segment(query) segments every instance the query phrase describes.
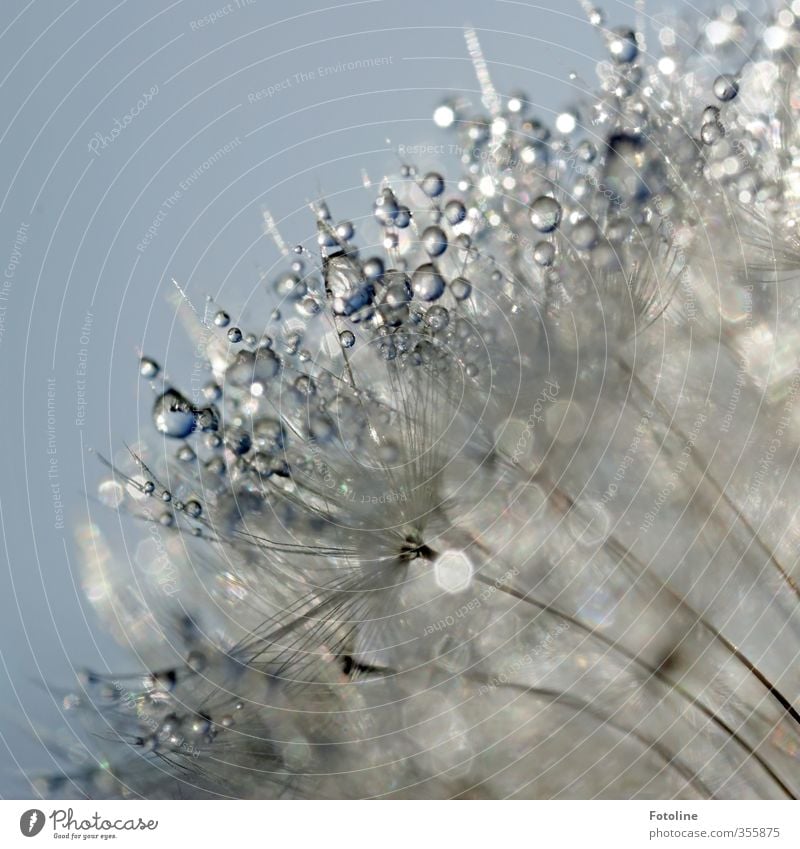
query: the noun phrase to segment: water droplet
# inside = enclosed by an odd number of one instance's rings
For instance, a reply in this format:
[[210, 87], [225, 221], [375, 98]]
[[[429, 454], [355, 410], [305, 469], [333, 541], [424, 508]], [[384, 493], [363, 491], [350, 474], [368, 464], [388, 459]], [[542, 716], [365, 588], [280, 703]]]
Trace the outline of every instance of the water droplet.
[[338, 255], [327, 260], [324, 273], [326, 293], [331, 303], [331, 309], [335, 315], [351, 315], [371, 303], [374, 296], [374, 288], [361, 269], [352, 259], [344, 255]]
[[160, 367], [156, 361], [148, 357], [141, 357], [139, 364], [139, 370], [142, 377], [149, 380], [155, 378], [158, 374], [160, 370]]
[[449, 224], [454, 226], [464, 221], [466, 214], [466, 209], [463, 203], [460, 200], [454, 199], [448, 202], [444, 209], [444, 215]]
[[609, 199], [619, 204], [622, 200], [643, 200], [652, 193], [650, 183], [656, 176], [656, 165], [645, 139], [640, 136], [628, 133], [615, 133], [608, 140], [608, 153], [606, 158], [605, 179], [607, 187], [613, 194]]
[[379, 352], [382, 358], [387, 361], [390, 361], [395, 359], [397, 355], [397, 348], [391, 340], [387, 340], [380, 343], [379, 348]]
[[191, 727], [192, 733], [198, 736], [203, 736], [211, 732], [212, 724], [209, 718], [204, 715], [198, 715], [192, 722]]
[[608, 50], [615, 62], [622, 64], [634, 62], [638, 54], [638, 48], [635, 34], [632, 30], [625, 28], [619, 28], [612, 31], [608, 41]]
[[412, 219], [411, 211], [405, 206], [400, 206], [394, 222], [395, 226], [402, 229], [408, 227]]
[[192, 518], [197, 518], [201, 515], [202, 511], [202, 507], [200, 503], [196, 500], [189, 500], [185, 505], [184, 510], [186, 514]]
[[340, 333], [339, 338], [341, 344], [343, 348], [352, 348], [355, 342], [355, 337], [353, 333], [349, 330], [345, 330]]
[[597, 243], [599, 236], [599, 231], [595, 222], [589, 218], [584, 218], [573, 226], [571, 237], [573, 245], [579, 250], [584, 250], [592, 248]]
[[219, 417], [217, 411], [212, 407], [208, 407], [196, 411], [195, 416], [196, 424], [199, 429], [204, 432], [212, 432], [217, 430], [219, 426]]
[[429, 309], [425, 316], [425, 323], [433, 332], [438, 332], [446, 328], [449, 322], [449, 313], [443, 306], [434, 306]]
[[562, 213], [561, 207], [557, 201], [553, 198], [548, 196], [541, 196], [535, 200], [531, 206], [530, 213], [530, 218], [532, 223], [536, 229], [543, 233], [551, 232], [559, 225]]
[[380, 257], [371, 257], [364, 261], [362, 268], [364, 276], [371, 281], [379, 280], [383, 276], [385, 268], [383, 261]]
[[446, 235], [440, 227], [436, 226], [430, 226], [422, 233], [422, 243], [427, 253], [432, 257], [438, 257], [446, 251], [448, 244]]
[[184, 444], [177, 450], [177, 457], [181, 462], [188, 463], [192, 462], [196, 459], [196, 455], [193, 449], [188, 444]]
[[724, 74], [717, 77], [713, 84], [713, 91], [718, 100], [725, 102], [733, 100], [737, 95], [739, 90], [739, 86], [738, 82], [734, 76], [728, 74]]
[[351, 221], [343, 221], [338, 224], [335, 229], [337, 235], [342, 241], [347, 241], [353, 238], [355, 230]]
[[172, 389], [168, 389], [156, 399], [153, 409], [153, 417], [156, 428], [160, 433], [172, 438], [185, 438], [195, 429], [195, 416], [190, 404], [181, 394]]
[[228, 313], [224, 311], [220, 310], [215, 314], [214, 318], [214, 322], [216, 326], [222, 328], [227, 327], [230, 322], [230, 317]]
[[280, 359], [270, 348], [262, 347], [253, 352], [248, 350], [239, 351], [231, 364], [227, 367], [225, 379], [234, 386], [242, 388], [249, 388], [252, 394], [254, 385], [258, 384], [262, 394], [270, 380], [275, 377], [280, 367]]
[[444, 181], [441, 175], [436, 172], [430, 172], [422, 178], [421, 187], [424, 193], [429, 197], [433, 198], [441, 195], [444, 190]]
[[456, 277], [450, 282], [449, 287], [451, 293], [456, 300], [466, 300], [470, 296], [472, 289], [472, 285], [470, 281], [463, 277]]
[[221, 387], [215, 382], [208, 382], [203, 388], [202, 392], [205, 399], [212, 402], [220, 399], [222, 394]]
[[700, 134], [702, 142], [706, 145], [713, 145], [722, 138], [724, 134], [724, 130], [721, 124], [717, 122], [712, 123], [707, 123], [702, 126]]
[[316, 392], [316, 385], [313, 378], [306, 374], [301, 374], [294, 380], [294, 387], [302, 396], [313, 396]]
[[237, 327], [233, 327], [228, 330], [227, 337], [229, 341], [233, 344], [239, 343], [242, 339], [242, 331]]
[[395, 220], [399, 212], [399, 208], [394, 194], [390, 188], [385, 188], [375, 202], [374, 207], [374, 214], [377, 220], [385, 226], [391, 225]]
[[433, 263], [427, 263], [418, 267], [413, 274], [411, 283], [412, 289], [415, 295], [422, 300], [427, 301], [433, 301], [441, 297], [445, 289], [445, 282], [438, 269]]
[[545, 241], [541, 241], [535, 245], [533, 255], [535, 262], [542, 267], [548, 267], [553, 264], [555, 256], [555, 250], [553, 245], [549, 242]]

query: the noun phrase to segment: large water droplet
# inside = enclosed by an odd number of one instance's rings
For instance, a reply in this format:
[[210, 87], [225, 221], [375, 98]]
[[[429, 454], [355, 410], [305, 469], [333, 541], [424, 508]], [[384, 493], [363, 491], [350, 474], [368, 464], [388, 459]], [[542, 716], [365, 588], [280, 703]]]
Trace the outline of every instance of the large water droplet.
[[153, 417], [156, 428], [160, 433], [173, 438], [185, 438], [195, 429], [195, 416], [190, 404], [177, 390], [169, 389], [156, 399], [153, 409]]
[[456, 225], [464, 221], [466, 214], [466, 209], [463, 203], [459, 200], [453, 199], [446, 204], [444, 211], [444, 216], [450, 225]]
[[148, 357], [141, 357], [139, 367], [140, 375], [144, 378], [149, 380], [155, 378], [161, 369], [156, 361]]
[[414, 294], [422, 300], [431, 301], [438, 299], [444, 293], [445, 287], [445, 282], [436, 265], [429, 262], [418, 267], [413, 275], [411, 284]]
[[632, 30], [625, 28], [618, 28], [612, 32], [608, 41], [608, 50], [615, 62], [622, 64], [633, 62], [639, 53], [635, 34]]
[[732, 100], [737, 96], [739, 89], [739, 84], [735, 77], [726, 73], [717, 77], [714, 82], [713, 87], [714, 94], [720, 101], [725, 102]]
[[535, 200], [531, 206], [530, 213], [530, 218], [532, 223], [536, 229], [543, 233], [550, 232], [556, 228], [560, 223], [562, 212], [561, 207], [557, 201], [553, 198], [548, 196], [541, 196]]
[[435, 172], [430, 172], [424, 176], [421, 185], [423, 192], [431, 198], [439, 196], [444, 190], [444, 181], [441, 175]]
[[443, 230], [437, 226], [430, 226], [423, 232], [422, 239], [423, 246], [428, 254], [432, 257], [437, 257], [444, 253], [448, 245], [447, 238]]
[[326, 293], [330, 301], [332, 311], [338, 315], [350, 315], [370, 304], [374, 296], [374, 288], [371, 282], [367, 279], [359, 266], [354, 260], [343, 254], [339, 254], [326, 260], [324, 273]]

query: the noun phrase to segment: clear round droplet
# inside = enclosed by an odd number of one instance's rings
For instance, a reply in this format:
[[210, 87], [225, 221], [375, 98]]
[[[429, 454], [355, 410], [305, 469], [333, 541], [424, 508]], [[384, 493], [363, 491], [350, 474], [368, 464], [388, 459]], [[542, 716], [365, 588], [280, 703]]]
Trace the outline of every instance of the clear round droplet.
[[535, 200], [531, 206], [530, 213], [531, 222], [536, 229], [543, 233], [547, 233], [553, 231], [560, 223], [562, 212], [561, 207], [557, 201], [553, 198], [548, 196], [541, 196]]
[[571, 235], [573, 245], [580, 250], [586, 250], [592, 248], [597, 242], [599, 238], [599, 231], [595, 222], [589, 218], [585, 218], [574, 225]]
[[442, 176], [436, 172], [430, 172], [422, 178], [421, 187], [424, 193], [429, 197], [433, 198], [441, 195], [444, 190], [444, 181]]
[[438, 332], [446, 328], [449, 322], [449, 313], [443, 306], [434, 306], [428, 310], [425, 316], [425, 323], [433, 332]]
[[153, 408], [153, 417], [156, 428], [160, 433], [172, 438], [185, 438], [195, 429], [195, 416], [190, 404], [181, 394], [172, 389], [168, 389], [156, 399]]
[[228, 330], [227, 337], [230, 342], [234, 344], [239, 343], [242, 339], [242, 331], [237, 327], [233, 327]]
[[542, 267], [549, 267], [553, 264], [555, 256], [555, 251], [554, 246], [549, 242], [543, 241], [536, 244], [534, 248], [533, 255], [535, 262]]
[[364, 261], [362, 268], [365, 277], [370, 281], [378, 280], [383, 276], [385, 269], [383, 261], [380, 257], [370, 257]]
[[713, 91], [718, 100], [725, 102], [731, 101], [737, 96], [739, 89], [738, 82], [734, 76], [727, 74], [723, 74], [716, 78], [713, 85]]
[[713, 123], [707, 123], [702, 126], [700, 134], [702, 142], [706, 145], [711, 146], [720, 140], [724, 134], [724, 130], [720, 123], [715, 122]]
[[470, 296], [472, 289], [472, 285], [470, 281], [463, 277], [457, 277], [452, 280], [449, 285], [450, 292], [457, 301], [466, 300]]
[[460, 200], [454, 199], [448, 202], [444, 209], [444, 215], [448, 223], [454, 226], [464, 221], [466, 214], [466, 209], [463, 203]]
[[202, 507], [200, 503], [196, 500], [190, 500], [185, 504], [184, 511], [185, 513], [192, 518], [197, 518], [201, 515], [202, 511]]
[[618, 28], [612, 32], [608, 42], [608, 49], [611, 56], [615, 62], [622, 64], [633, 62], [636, 58], [638, 54], [638, 48], [635, 34], [632, 30], [625, 28]]
[[394, 193], [390, 189], [386, 188], [375, 202], [374, 207], [374, 214], [377, 220], [385, 226], [392, 224], [398, 215], [399, 209]]
[[433, 257], [437, 257], [441, 255], [446, 251], [448, 244], [447, 238], [443, 230], [437, 226], [430, 226], [423, 232], [422, 239], [423, 246], [428, 254]]
[[217, 327], [223, 328], [228, 326], [230, 322], [230, 317], [228, 313], [222, 310], [220, 310], [215, 314], [214, 318], [214, 322]]
[[342, 221], [336, 227], [336, 234], [341, 240], [346, 241], [350, 240], [354, 235], [354, 227], [351, 221]]
[[418, 267], [412, 276], [411, 286], [415, 296], [424, 301], [433, 301], [441, 297], [445, 289], [445, 282], [437, 267], [431, 263], [427, 263]]
[[407, 206], [400, 206], [394, 221], [395, 226], [402, 229], [408, 227], [411, 222], [412, 216], [411, 212]]
[[184, 444], [177, 450], [177, 457], [181, 462], [188, 463], [192, 462], [196, 459], [196, 455], [193, 449], [188, 444]]
[[352, 348], [355, 342], [355, 337], [353, 333], [348, 330], [344, 330], [339, 335], [339, 339], [341, 344], [343, 348]]
[[146, 379], [152, 379], [156, 377], [160, 371], [160, 367], [156, 361], [148, 357], [141, 357], [139, 364], [139, 371], [141, 376]]

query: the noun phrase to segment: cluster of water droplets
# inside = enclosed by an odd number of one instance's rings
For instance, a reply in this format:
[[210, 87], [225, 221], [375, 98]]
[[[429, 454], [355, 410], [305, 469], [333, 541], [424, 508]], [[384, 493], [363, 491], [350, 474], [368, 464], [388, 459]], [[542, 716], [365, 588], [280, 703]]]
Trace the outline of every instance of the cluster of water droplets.
[[[677, 360], [693, 327], [725, 325], [717, 341], [740, 355], [747, 379], [780, 395], [792, 373], [782, 356], [798, 342], [793, 326], [766, 331], [777, 306], [793, 296], [765, 288], [743, 310], [739, 288], [755, 276], [800, 268], [794, 245], [800, 162], [797, 20], [787, 9], [759, 29], [728, 5], [704, 24], [702, 51], [683, 47], [696, 20], [675, 20], [657, 29], [658, 58], [654, 60], [641, 32], [605, 29], [600, 11], [589, 11], [607, 46], [598, 92], [548, 122], [533, 114], [525, 94], [500, 97], [482, 75], [483, 108], [452, 98], [437, 106], [433, 119], [458, 152], [458, 174], [409, 162], [373, 189], [372, 214], [362, 241], [352, 221], [336, 221], [325, 201], [313, 203], [314, 243], [298, 245], [283, 272], [266, 281], [271, 307], [252, 331], [210, 301], [193, 321], [208, 360], [205, 384], [186, 393], [148, 356], [140, 360], [140, 375], [153, 392], [152, 422], [170, 453], [144, 449], [118, 461], [100, 490], [103, 500], [159, 526], [181, 544], [195, 536], [206, 571], [182, 592], [182, 604], [213, 622], [201, 640], [184, 621], [184, 658], [125, 691], [135, 709], [122, 724], [121, 736], [144, 752], [186, 757], [186, 746], [215, 747], [243, 720], [249, 733], [272, 740], [256, 751], [237, 750], [243, 766], [268, 758], [283, 786], [312, 767], [312, 731], [228, 695], [230, 679], [289, 710], [298, 703], [275, 683], [291, 662], [297, 681], [342, 683], [394, 668], [403, 651], [377, 646], [371, 621], [379, 619], [394, 637], [408, 624], [390, 587], [420, 567], [445, 599], [475, 589], [481, 579], [505, 586], [500, 567], [525, 577], [533, 541], [555, 527], [548, 558], [578, 544], [583, 564], [594, 550], [608, 553], [612, 500], [584, 496], [589, 459], [575, 472], [576, 445], [591, 446], [590, 420], [614, 423], [610, 410], [629, 402], [614, 387], [635, 372], [627, 355], [649, 345], [641, 336], [654, 322], [664, 321]], [[503, 641], [485, 620], [466, 648], [450, 633], [405, 649], [412, 660], [479, 670], [491, 682], [489, 657]], [[311, 627], [331, 668], [311, 672], [284, 642], [286, 623], [310, 611], [324, 621], [330, 610], [361, 616], [361, 624]], [[609, 608], [622, 603], [620, 547], [616, 542], [601, 599], [587, 589], [571, 621], [611, 628]], [[431, 794], [449, 793], [463, 753], [482, 746], [458, 726], [451, 758], [422, 753], [415, 768], [437, 775]], [[725, 241], [745, 223], [752, 234], [736, 244], [741, 255], [725, 290], [702, 252], [704, 238]], [[658, 415], [632, 412], [637, 443], [656, 438]], [[363, 707], [363, 691], [346, 690], [335, 703], [339, 711]], [[204, 591], [237, 620], [238, 630], [204, 608]], [[387, 788], [408, 779], [397, 765], [378, 773]], [[117, 715], [120, 696], [104, 678], [91, 681], [102, 689]], [[249, 792], [238, 774], [227, 785], [232, 794]], [[647, 470], [656, 493], [663, 484], [658, 467]], [[362, 609], [350, 597], [357, 589], [367, 600]], [[330, 760], [331, 773], [354, 765]], [[369, 792], [353, 778], [352, 796]], [[438, 622], [456, 621], [446, 605]], [[428, 620], [427, 635], [446, 630]], [[326, 726], [316, 742], [337, 736]], [[548, 569], [536, 587], [555, 580]], [[203, 792], [219, 785], [202, 777]]]

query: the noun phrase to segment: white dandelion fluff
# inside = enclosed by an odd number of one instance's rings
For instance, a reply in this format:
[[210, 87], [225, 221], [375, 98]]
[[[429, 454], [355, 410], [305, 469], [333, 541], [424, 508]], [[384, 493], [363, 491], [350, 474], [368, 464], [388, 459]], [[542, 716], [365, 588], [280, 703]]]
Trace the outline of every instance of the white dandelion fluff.
[[798, 24], [786, 9], [759, 22], [728, 5], [718, 18], [680, 20], [665, 24], [650, 45], [641, 29], [606, 30], [597, 11], [588, 11], [608, 49], [597, 93], [547, 123], [531, 113], [525, 95], [504, 96], [494, 88], [475, 31], [467, 30], [467, 49], [479, 77], [483, 104], [444, 102], [433, 118], [460, 153], [460, 174], [406, 163], [377, 186], [371, 223], [336, 222], [324, 201], [314, 204], [318, 249], [300, 248], [272, 286], [272, 312], [235, 325], [222, 308], [182, 309], [203, 359], [202, 379], [180, 380], [144, 357], [139, 371], [153, 386], [153, 440], [111, 467], [102, 500], [144, 522], [133, 585], [127, 559], [90, 526], [79, 537], [95, 600], [150, 670], [129, 677], [89, 674], [71, 701], [101, 741], [90, 766], [70, 767], [45, 787], [50, 795], [177, 797], [502, 797], [787, 798], [800, 794], [800, 625], [796, 459], [800, 448], [797, 201], [800, 182]]

